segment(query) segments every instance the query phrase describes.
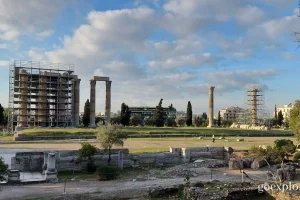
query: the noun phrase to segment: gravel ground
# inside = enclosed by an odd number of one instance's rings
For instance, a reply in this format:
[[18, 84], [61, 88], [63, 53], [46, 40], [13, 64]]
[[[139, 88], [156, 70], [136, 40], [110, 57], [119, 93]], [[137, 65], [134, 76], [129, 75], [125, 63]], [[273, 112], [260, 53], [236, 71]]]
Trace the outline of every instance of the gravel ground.
[[[180, 184], [184, 184], [184, 177], [168, 178], [163, 178], [155, 177], [153, 172], [151, 177], [146, 178], [148, 174], [145, 177], [145, 181], [139, 181], [133, 182], [129, 180], [119, 180], [102, 182], [96, 181], [75, 181], [66, 183], [66, 194], [63, 194], [64, 190], [64, 183], [45, 183], [39, 184], [17, 185], [3, 185], [0, 192], [0, 199], [12, 199], [16, 200], [21, 199], [49, 199], [58, 200], [87, 199], [91, 200], [98, 199], [147, 199], [147, 192], [149, 188], [161, 186], [166, 187]], [[213, 178], [220, 181], [241, 181], [241, 176], [239, 171], [227, 171], [227, 176], [223, 176], [224, 170], [223, 168], [214, 169]], [[204, 181], [210, 181], [210, 173], [200, 173], [209, 170], [206, 168], [197, 168], [197, 173], [199, 176], [191, 178], [191, 182]], [[259, 171], [252, 171], [248, 173], [261, 177], [265, 176]], [[161, 170], [161, 173], [165, 171], [174, 171], [174, 167], [169, 169]], [[177, 168], [182, 168], [182, 166], [177, 166]]]

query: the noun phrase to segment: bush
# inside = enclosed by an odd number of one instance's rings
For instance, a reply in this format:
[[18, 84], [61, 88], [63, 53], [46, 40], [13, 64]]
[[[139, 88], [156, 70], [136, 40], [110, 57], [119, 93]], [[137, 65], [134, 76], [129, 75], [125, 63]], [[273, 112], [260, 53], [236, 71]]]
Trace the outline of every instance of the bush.
[[0, 158], [0, 181], [2, 181], [6, 180], [7, 168], [8, 170], [8, 165], [4, 163], [4, 159], [1, 157]]
[[144, 121], [144, 125], [149, 126], [154, 126], [155, 121], [154, 121], [153, 117], [152, 117], [146, 116], [148, 117], [145, 117]]
[[174, 118], [170, 117], [168, 117], [165, 122], [165, 126], [172, 127], [176, 125], [176, 122]]
[[118, 167], [114, 166], [107, 165], [103, 165], [103, 166], [98, 167], [97, 171], [98, 179], [101, 180], [112, 180], [118, 178], [118, 177], [120, 174], [120, 169]]
[[137, 114], [134, 114], [130, 119], [130, 125], [133, 126], [137, 126], [142, 124], [142, 119], [141, 115]]
[[86, 168], [87, 172], [92, 173], [96, 172], [97, 167], [95, 166], [94, 162], [88, 162], [86, 166]]
[[86, 168], [87, 171], [92, 173], [96, 171], [96, 168], [93, 161], [93, 157], [96, 153], [97, 152], [97, 148], [89, 143], [83, 143], [81, 144], [82, 146], [80, 150], [79, 148], [79, 160], [81, 160], [83, 158], [87, 158], [88, 160], [88, 162]]
[[300, 161], [300, 152], [297, 152], [294, 156], [293, 160], [296, 161]]

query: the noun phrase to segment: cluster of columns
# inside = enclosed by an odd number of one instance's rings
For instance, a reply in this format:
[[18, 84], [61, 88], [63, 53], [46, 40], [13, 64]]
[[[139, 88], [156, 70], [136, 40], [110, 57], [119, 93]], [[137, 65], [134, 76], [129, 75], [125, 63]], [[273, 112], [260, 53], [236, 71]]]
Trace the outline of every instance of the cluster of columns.
[[208, 109], [208, 116], [209, 122], [208, 127], [214, 127], [214, 117], [213, 119], [214, 111], [214, 88], [216, 87], [212, 86], [209, 86], [209, 95], [208, 106], [209, 104]]
[[90, 80], [90, 122], [89, 127], [96, 127], [95, 120], [95, 111], [96, 103], [95, 105], [96, 99], [96, 82], [99, 81], [105, 81], [106, 83], [106, 91], [105, 108], [105, 114], [106, 122], [109, 123], [111, 122], [111, 116], [110, 118], [111, 108], [111, 85], [112, 81], [108, 79], [110, 78], [108, 77], [100, 77], [94, 76], [93, 79]]

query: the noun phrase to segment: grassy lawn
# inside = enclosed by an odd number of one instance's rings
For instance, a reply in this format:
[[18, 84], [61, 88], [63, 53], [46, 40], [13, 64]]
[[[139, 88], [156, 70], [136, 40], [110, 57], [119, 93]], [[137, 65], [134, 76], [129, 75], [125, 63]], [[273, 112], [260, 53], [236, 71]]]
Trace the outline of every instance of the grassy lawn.
[[[217, 146], [221, 147], [224, 146], [231, 147], [235, 149], [243, 150], [248, 149], [253, 145], [272, 145], [276, 139], [291, 139], [295, 144], [299, 144], [294, 137], [225, 137], [225, 140], [217, 138], [214, 144], [209, 136], [203, 140], [200, 140], [196, 137], [193, 138], [130, 138], [124, 141], [124, 145], [123, 148], [128, 148], [131, 153], [137, 153], [146, 152], [150, 153], [157, 152], [164, 152], [169, 151], [169, 147], [190, 147]], [[77, 150], [81, 148], [81, 143], [87, 141], [95, 145], [100, 148], [100, 146], [97, 140], [89, 140], [75, 141], [71, 142], [62, 140], [60, 141], [40, 141], [36, 142], [32, 141], [28, 142], [13, 142], [8, 144], [4, 143], [0, 145], [0, 148], [17, 148], [24, 149], [22, 148], [34, 149], [73, 150]], [[244, 138], [244, 141], [239, 142], [235, 140], [238, 138]]]
[[1, 136], [0, 134], [0, 141], [13, 141], [13, 139], [14, 139], [12, 135], [6, 136]]
[[[127, 133], [130, 138], [156, 137], [179, 137], [208, 136], [212, 136], [213, 134], [216, 136], [251, 136], [249, 137], [258, 136], [288, 136], [292, 134], [292, 131], [282, 130], [246, 130], [240, 129], [218, 128], [194, 127], [178, 127], [174, 128], [166, 127], [123, 127], [123, 132]], [[85, 135], [94, 135], [96, 130], [89, 128], [65, 128], [67, 129], [59, 128], [38, 128], [36, 129], [27, 129], [22, 131], [23, 134], [39, 136], [43, 135], [44, 136], [59, 136], [78, 135], [76, 136]]]

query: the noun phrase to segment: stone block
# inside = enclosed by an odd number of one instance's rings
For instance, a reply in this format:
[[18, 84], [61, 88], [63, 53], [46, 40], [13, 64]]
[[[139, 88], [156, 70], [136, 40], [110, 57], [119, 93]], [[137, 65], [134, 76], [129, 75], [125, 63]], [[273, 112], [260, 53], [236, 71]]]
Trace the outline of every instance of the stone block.
[[243, 161], [241, 160], [234, 159], [230, 159], [228, 165], [229, 165], [229, 169], [232, 170], [236, 170], [243, 169]]
[[262, 159], [256, 159], [252, 162], [251, 167], [253, 169], [258, 169], [267, 165], [266, 161]]

